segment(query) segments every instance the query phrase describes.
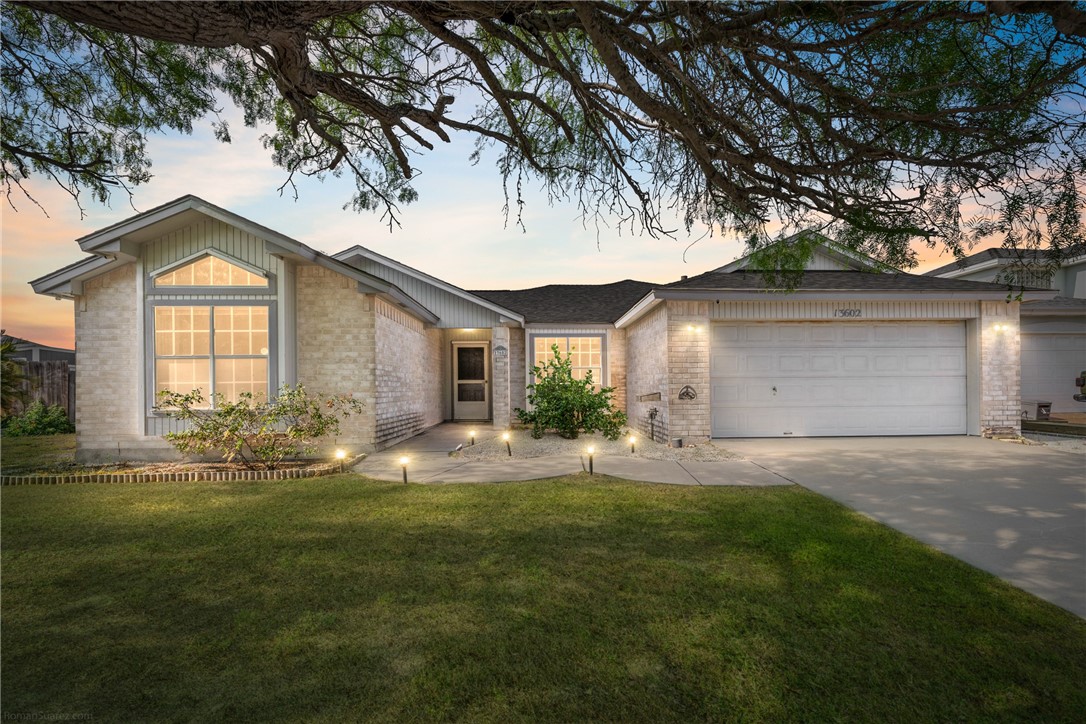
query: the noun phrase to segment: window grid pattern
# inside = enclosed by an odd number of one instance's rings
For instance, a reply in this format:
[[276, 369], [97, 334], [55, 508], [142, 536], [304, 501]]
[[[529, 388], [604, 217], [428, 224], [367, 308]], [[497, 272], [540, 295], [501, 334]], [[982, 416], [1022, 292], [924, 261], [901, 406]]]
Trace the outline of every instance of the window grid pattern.
[[154, 278], [154, 287], [210, 287], [214, 286], [233, 287], [268, 287], [269, 283], [266, 277], [253, 273], [241, 267], [212, 255], [209, 255]]
[[1053, 276], [1051, 271], [1043, 268], [1031, 267], [1010, 267], [1003, 272], [1002, 277], [1004, 283], [1014, 286], [1032, 287], [1046, 289], [1051, 289]]
[[602, 348], [603, 340], [600, 336], [564, 337], [535, 337], [533, 347], [533, 366], [538, 366], [554, 357], [552, 347], [556, 345], [563, 357], [568, 356], [571, 362], [572, 374], [575, 379], [585, 379], [590, 372], [596, 390], [601, 389], [603, 382]]
[[268, 306], [184, 306], [158, 305], [154, 311], [155, 393], [167, 390], [184, 393], [199, 389], [205, 394], [208, 407], [213, 406], [213, 393], [220, 393], [227, 401], [236, 402], [242, 393], [267, 394], [268, 383], [269, 325]]

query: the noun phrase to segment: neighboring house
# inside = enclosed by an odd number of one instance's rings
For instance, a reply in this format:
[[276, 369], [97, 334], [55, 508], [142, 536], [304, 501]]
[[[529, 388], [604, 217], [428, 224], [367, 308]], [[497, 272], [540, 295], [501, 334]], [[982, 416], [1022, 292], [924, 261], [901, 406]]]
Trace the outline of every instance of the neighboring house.
[[1040, 401], [1052, 402], [1052, 412], [1086, 412], [1086, 402], [1075, 401], [1073, 395], [1078, 391], [1073, 382], [1086, 368], [1086, 247], [1079, 246], [1068, 253], [1058, 267], [1050, 263], [1043, 252], [1031, 250], [988, 249], [925, 273], [940, 278], [995, 282], [1006, 285], [1012, 294], [1021, 286], [1045, 288], [1054, 291], [1057, 295], [1054, 299], [1026, 301], [1021, 306], [1021, 394], [1023, 413], [1033, 417], [1037, 407], [1026, 403]]
[[[78, 392], [78, 459], [148, 458], [171, 453], [161, 436], [177, 424], [153, 408], [157, 390], [202, 388], [233, 396], [243, 391], [271, 393], [282, 383], [302, 383], [315, 392], [352, 394], [366, 402], [364, 414], [346, 421], [337, 444], [357, 450], [381, 449], [445, 420], [487, 420], [505, 428], [523, 405], [530, 368], [546, 359], [553, 344], [572, 354], [575, 371], [616, 389], [617, 403], [629, 413], [631, 427], [658, 440], [748, 436], [983, 434], [1018, 431], [1018, 301], [1008, 302], [1005, 286], [895, 273], [827, 241], [816, 250], [796, 291], [766, 291], [762, 274], [747, 270], [748, 258], [668, 285], [628, 280], [604, 285], [553, 285], [518, 291], [467, 291], [357, 245], [332, 257], [190, 195], [78, 239], [88, 258], [30, 283], [38, 293], [74, 300], [81, 379], [94, 381]], [[1052, 292], [1025, 291], [1027, 301], [1050, 299]]]
[[28, 340], [8, 335], [3, 335], [2, 340], [6, 342], [11, 341], [14, 345], [15, 352], [12, 358], [30, 362], [64, 361], [74, 366], [76, 361], [76, 351], [44, 345]]

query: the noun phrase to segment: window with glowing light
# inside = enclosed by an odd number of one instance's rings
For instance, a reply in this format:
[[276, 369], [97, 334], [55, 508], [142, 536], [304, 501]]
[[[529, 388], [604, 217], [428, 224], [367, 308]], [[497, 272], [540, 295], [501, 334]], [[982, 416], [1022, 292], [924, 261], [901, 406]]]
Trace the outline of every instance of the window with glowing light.
[[604, 384], [604, 347], [602, 334], [591, 336], [538, 336], [533, 338], [531, 366], [538, 366], [554, 357], [553, 346], [557, 345], [562, 357], [570, 357], [573, 377], [577, 379], [584, 379], [590, 372], [596, 389], [600, 389]]

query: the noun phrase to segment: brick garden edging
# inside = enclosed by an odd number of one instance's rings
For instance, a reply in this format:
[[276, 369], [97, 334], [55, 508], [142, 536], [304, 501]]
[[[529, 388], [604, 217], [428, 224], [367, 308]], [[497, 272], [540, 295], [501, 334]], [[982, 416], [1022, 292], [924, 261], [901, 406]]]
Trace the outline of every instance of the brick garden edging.
[[[118, 473], [80, 473], [53, 475], [30, 475], [0, 476], [0, 486], [73, 484], [90, 483], [135, 483], [269, 481], [315, 478], [339, 473], [341, 465], [337, 463], [320, 463], [312, 467], [278, 470], [196, 471], [182, 472]], [[342, 469], [347, 470], [365, 458], [364, 453], [343, 461]]]

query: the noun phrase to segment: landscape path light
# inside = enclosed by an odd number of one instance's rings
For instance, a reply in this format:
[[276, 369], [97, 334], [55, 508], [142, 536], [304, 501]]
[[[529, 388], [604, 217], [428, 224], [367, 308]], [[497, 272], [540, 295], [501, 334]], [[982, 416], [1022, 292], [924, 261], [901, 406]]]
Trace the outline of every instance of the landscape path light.
[[471, 442], [471, 445], [474, 446], [475, 442], [476, 432], [475, 430], [471, 430], [469, 433]]
[[509, 440], [510, 440], [510, 434], [507, 432], [502, 434], [502, 438], [506, 445], [508, 454], [511, 458], [511, 448]]
[[344, 472], [344, 463], [346, 456], [346, 451], [342, 449], [337, 449], [335, 452], [335, 459], [339, 461], [339, 472], [342, 473]]
[[588, 446], [587, 450], [589, 462], [589, 473], [590, 475], [594, 474], [593, 455], [594, 457], [594, 446]]
[[630, 446], [631, 453], [635, 453], [635, 449], [636, 437], [632, 435], [631, 435], [628, 439]]
[[402, 456], [399, 460], [402, 468], [403, 476], [403, 483], [406, 484], [408, 483], [408, 478], [407, 467], [410, 459], [406, 456]]

